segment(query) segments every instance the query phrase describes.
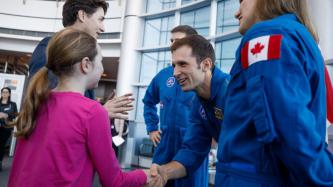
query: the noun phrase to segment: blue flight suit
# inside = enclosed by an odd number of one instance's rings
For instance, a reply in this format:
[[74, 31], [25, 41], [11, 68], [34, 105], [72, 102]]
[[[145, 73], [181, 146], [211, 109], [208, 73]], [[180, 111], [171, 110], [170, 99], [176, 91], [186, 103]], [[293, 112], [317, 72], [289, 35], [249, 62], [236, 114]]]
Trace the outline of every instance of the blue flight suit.
[[[324, 74], [324, 61], [316, 43], [308, 31], [293, 14], [287, 14], [255, 24], [246, 32], [236, 53], [236, 61], [231, 70], [231, 79], [226, 95], [225, 116], [218, 146], [218, 161], [215, 183], [216, 187], [231, 187], [235, 186], [258, 187], [273, 187], [288, 186], [292, 187], [333, 186], [333, 156], [329, 152], [325, 143], [326, 125], [326, 104]], [[277, 36], [281, 37], [280, 42], [270, 42], [267, 48], [278, 47], [276, 51], [267, 51], [279, 54], [274, 57], [267, 56], [267, 59], [256, 61], [248, 66], [244, 65], [249, 55], [249, 51], [244, 50], [248, 44], [264, 36], [273, 37]], [[252, 54], [258, 54], [267, 47], [258, 43], [255, 48], [249, 49]]]
[[[191, 109], [194, 96], [194, 92], [183, 92], [180, 86], [173, 75], [173, 67], [170, 66], [162, 70], [154, 77], [147, 90], [143, 100], [144, 104], [144, 117], [148, 133], [159, 129], [158, 126], [159, 120], [160, 122], [160, 128], [162, 132], [160, 142], [155, 150], [152, 163], [163, 164], [170, 162], [180, 148], [182, 143], [185, 132], [188, 128], [189, 114], [190, 109]], [[208, 186], [208, 165], [207, 154], [206, 157], [206, 161], [199, 165], [202, 166], [188, 176], [188, 177], [168, 182], [166, 186], [189, 187], [203, 187]], [[156, 104], [160, 104], [160, 120], [158, 118]]]
[[[29, 78], [30, 80], [32, 76], [37, 73], [37, 71], [46, 65], [47, 61], [46, 56], [46, 52], [47, 46], [51, 38], [52, 37], [44, 37], [46, 38], [42, 39], [40, 43], [38, 44], [33, 53], [32, 56], [31, 60], [29, 64]], [[50, 82], [50, 88], [55, 88], [57, 84], [57, 78], [55, 74], [49, 73], [48, 75]], [[92, 90], [86, 90], [85, 93], [85, 97], [92, 99], [96, 99], [95, 98], [94, 90], [90, 89]]]
[[190, 117], [190, 125], [185, 135], [183, 143], [181, 148], [173, 159], [174, 160], [182, 164], [186, 169], [187, 173], [192, 173], [202, 162], [210, 151], [212, 138], [218, 140], [223, 119], [224, 101], [225, 103], [224, 96], [228, 85], [229, 79], [229, 75], [224, 73], [216, 67], [212, 71], [211, 87], [210, 88], [211, 94], [209, 100], [204, 100], [198, 96], [196, 96], [191, 110]]

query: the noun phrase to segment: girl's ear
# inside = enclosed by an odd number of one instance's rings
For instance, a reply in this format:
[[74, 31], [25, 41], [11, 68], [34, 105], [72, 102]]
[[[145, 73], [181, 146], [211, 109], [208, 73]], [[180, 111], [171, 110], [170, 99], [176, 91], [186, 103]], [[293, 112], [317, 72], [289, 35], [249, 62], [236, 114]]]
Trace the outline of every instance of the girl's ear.
[[80, 66], [81, 69], [84, 74], [86, 74], [90, 72], [92, 67], [92, 66], [91, 62], [88, 57], [84, 57], [81, 61]]

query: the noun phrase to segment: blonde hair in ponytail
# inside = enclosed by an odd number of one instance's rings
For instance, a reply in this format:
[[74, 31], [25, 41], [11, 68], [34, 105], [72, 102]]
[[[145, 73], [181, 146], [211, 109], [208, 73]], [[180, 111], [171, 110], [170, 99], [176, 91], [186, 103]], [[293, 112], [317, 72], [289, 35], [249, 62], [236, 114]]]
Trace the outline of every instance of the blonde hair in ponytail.
[[21, 111], [18, 116], [17, 121], [13, 123], [17, 128], [16, 137], [25, 138], [29, 137], [35, 128], [39, 110], [42, 104], [47, 101], [50, 91], [49, 85], [48, 72], [51, 71], [58, 77], [67, 76], [71, 76], [74, 70], [74, 65], [86, 57], [93, 61], [97, 54], [97, 40], [83, 31], [67, 28], [55, 34], [50, 41], [47, 48], [47, 65], [38, 71], [36, 75], [34, 75], [28, 87]]
[[48, 70], [46, 67], [42, 67], [33, 77], [30, 82], [25, 96], [23, 106], [22, 104], [22, 109], [18, 116], [17, 120], [14, 124], [16, 125], [17, 131], [15, 134], [16, 137], [20, 137], [27, 138], [32, 132], [35, 127], [35, 123], [37, 114], [40, 104], [44, 102], [47, 98], [49, 94], [50, 90], [49, 87]]

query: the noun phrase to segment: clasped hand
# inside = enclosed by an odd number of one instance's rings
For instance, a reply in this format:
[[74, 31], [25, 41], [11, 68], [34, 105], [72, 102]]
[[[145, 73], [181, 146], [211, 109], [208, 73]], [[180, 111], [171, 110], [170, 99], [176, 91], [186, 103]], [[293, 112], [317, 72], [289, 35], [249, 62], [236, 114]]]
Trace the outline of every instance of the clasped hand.
[[162, 187], [166, 185], [168, 179], [166, 173], [161, 166], [156, 164], [152, 164], [152, 165], [149, 171], [145, 171], [147, 176], [147, 185], [146, 183], [145, 187]]

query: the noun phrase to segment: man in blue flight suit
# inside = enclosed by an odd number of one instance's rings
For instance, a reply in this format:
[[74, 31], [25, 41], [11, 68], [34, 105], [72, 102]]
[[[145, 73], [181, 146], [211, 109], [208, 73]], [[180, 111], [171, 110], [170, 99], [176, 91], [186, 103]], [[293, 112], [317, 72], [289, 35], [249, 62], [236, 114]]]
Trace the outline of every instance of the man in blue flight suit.
[[[326, 107], [324, 73], [324, 62], [316, 43], [317, 37], [308, 18], [306, 0], [240, 0], [240, 10], [235, 14], [241, 24], [239, 30], [244, 36], [236, 54], [236, 61], [231, 71], [231, 79], [227, 90], [223, 124], [218, 143], [218, 161], [215, 186], [231, 187], [236, 186], [259, 187], [265, 186], [269, 187], [288, 186], [296, 187], [319, 186], [333, 186], [333, 156], [328, 150], [325, 142], [326, 120]], [[165, 179], [181, 177], [186, 172], [180, 167], [173, 163], [173, 167], [153, 166], [153, 177], [158, 171]]]
[[[108, 3], [104, 0], [66, 0], [62, 10], [63, 19], [62, 17], [63, 26], [67, 28], [71, 28], [83, 31], [87, 33], [96, 38], [104, 31], [104, 17], [107, 11]], [[104, 104], [104, 106], [108, 112], [110, 118], [126, 119], [128, 118], [127, 111], [134, 109], [131, 104], [134, 99], [130, 96], [133, 94], [125, 94], [125, 95], [109, 100]], [[51, 37], [46, 37], [40, 42], [33, 52], [31, 61], [29, 65], [29, 77], [31, 78], [41, 68], [45, 67], [46, 61], [46, 49], [49, 41]], [[50, 72], [49, 75], [50, 84], [52, 88], [56, 87], [57, 83], [57, 77]], [[88, 90], [85, 93], [86, 98], [95, 99], [94, 90]]]
[[224, 96], [229, 82], [229, 75], [224, 73], [216, 67], [214, 67], [215, 57], [214, 49], [208, 40], [199, 35], [192, 35], [177, 41], [171, 46], [172, 56], [172, 61], [174, 68], [174, 75], [181, 87], [183, 91], [194, 91], [196, 95], [190, 114], [190, 126], [186, 132], [182, 146], [172, 161], [161, 166], [154, 164], [151, 168], [152, 178], [159, 173], [163, 179], [163, 183], [166, 183], [169, 179], [173, 179], [189, 175], [198, 168], [209, 152], [212, 138], [218, 141], [223, 119], [223, 114], [225, 98]]
[[324, 61], [317, 44], [317, 37], [308, 17], [307, 8], [307, 1], [301, 0], [241, 0], [239, 9], [235, 15], [240, 24], [239, 31], [244, 35], [236, 55], [236, 61], [231, 71], [231, 79], [227, 90], [223, 126], [220, 136], [218, 147], [218, 162], [215, 182], [216, 186], [230, 187], [235, 186], [259, 187], [264, 186], [270, 187], [287, 186], [297, 187], [324, 186], [333, 186], [333, 156], [328, 150], [325, 142], [326, 126], [326, 106], [324, 72]]
[[[172, 159], [181, 147], [184, 135], [189, 124], [189, 112], [191, 108], [194, 97], [194, 92], [183, 92], [180, 86], [173, 75], [173, 68], [170, 66], [162, 70], [154, 77], [147, 90], [143, 100], [144, 104], [144, 117], [147, 127], [147, 131], [151, 140], [156, 148], [154, 152], [153, 163], [160, 164], [164, 164], [172, 160]], [[197, 170], [192, 173], [186, 178], [168, 181], [166, 186], [171, 187], [201, 187], [208, 186], [208, 166], [207, 155], [206, 159]], [[178, 40], [187, 36], [197, 34], [196, 30], [189, 26], [185, 25], [180, 25], [171, 30], [171, 44]], [[160, 120], [158, 119], [156, 104], [159, 104], [160, 108]], [[159, 121], [160, 123], [160, 131], [158, 125]]]

